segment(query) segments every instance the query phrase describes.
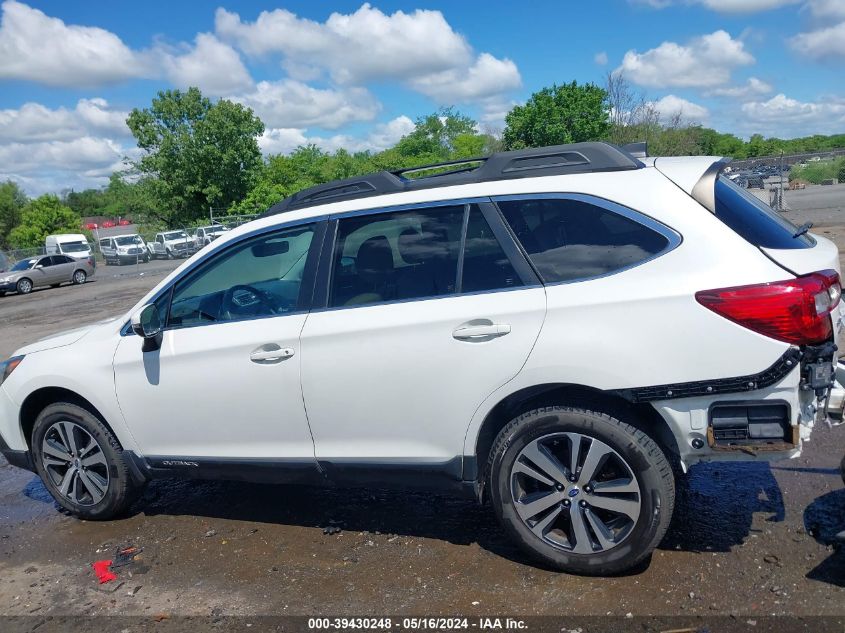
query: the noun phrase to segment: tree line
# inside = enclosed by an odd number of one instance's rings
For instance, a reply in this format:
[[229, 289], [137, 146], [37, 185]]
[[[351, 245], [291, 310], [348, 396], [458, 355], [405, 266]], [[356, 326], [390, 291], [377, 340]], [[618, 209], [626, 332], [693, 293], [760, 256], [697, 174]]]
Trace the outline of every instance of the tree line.
[[300, 146], [290, 153], [263, 157], [257, 141], [264, 131], [263, 122], [247, 107], [224, 99], [213, 102], [196, 89], [160, 91], [147, 108], [132, 110], [126, 123], [144, 154], [125, 171], [113, 173], [106, 187], [44, 195], [30, 201], [15, 182], [0, 183], [0, 247], [22, 248], [43, 245], [46, 234], [79, 231], [83, 216], [123, 216], [154, 229], [198, 225], [215, 209], [216, 214], [257, 214], [285, 197], [316, 184], [382, 170], [393, 170], [486, 155], [495, 151], [599, 140], [621, 144], [646, 140], [652, 155], [722, 155], [742, 159], [784, 153], [812, 152], [845, 147], [845, 134], [787, 139], [765, 138], [757, 133], [746, 140], [687, 121], [682, 112], [663, 120], [652, 103], [619, 75], [608, 75], [603, 86], [573, 82], [543, 88], [507, 114], [502, 132], [482, 129], [475, 120], [450, 107], [417, 118], [414, 129], [390, 148], [380, 151], [326, 151], [314, 145]]

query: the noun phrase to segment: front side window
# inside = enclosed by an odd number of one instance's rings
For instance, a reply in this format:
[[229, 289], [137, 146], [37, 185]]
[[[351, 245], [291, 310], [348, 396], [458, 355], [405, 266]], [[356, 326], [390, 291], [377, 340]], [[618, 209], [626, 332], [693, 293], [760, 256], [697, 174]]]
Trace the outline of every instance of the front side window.
[[48, 267], [53, 265], [53, 262], [51, 257], [45, 257], [41, 259], [40, 259], [38, 263], [38, 265], [42, 266], [43, 267]]
[[458, 266], [465, 205], [455, 205], [345, 218], [339, 221], [334, 253], [329, 303], [332, 307], [347, 306], [447, 295], [456, 292]]
[[283, 230], [249, 239], [228, 247], [199, 269], [176, 284], [174, 288], [167, 321], [168, 328], [286, 314], [296, 311], [305, 265], [315, 228], [312, 224]]
[[666, 236], [636, 221], [596, 204], [573, 198], [537, 198], [535, 199], [499, 200], [497, 203], [510, 227], [544, 282], [551, 283], [593, 278], [628, 268], [649, 259], [664, 250], [670, 243]]

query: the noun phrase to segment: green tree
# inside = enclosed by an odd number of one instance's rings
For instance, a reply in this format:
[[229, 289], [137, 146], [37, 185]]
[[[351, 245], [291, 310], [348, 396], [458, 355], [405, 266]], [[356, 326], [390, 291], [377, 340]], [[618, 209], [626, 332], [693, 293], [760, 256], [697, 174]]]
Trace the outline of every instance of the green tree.
[[172, 225], [199, 219], [207, 214], [210, 206], [227, 208], [245, 197], [262, 162], [257, 140], [264, 130], [264, 125], [247, 107], [225, 100], [213, 103], [193, 87], [184, 92], [177, 90], [160, 91], [149, 108], [133, 110], [127, 120], [127, 124], [145, 154], [136, 165], [141, 175], [148, 178], [159, 206], [159, 218]]
[[56, 195], [45, 194], [29, 202], [22, 211], [20, 224], [11, 231], [8, 238], [10, 245], [14, 248], [27, 248], [43, 246], [45, 237], [51, 234], [70, 233], [81, 233], [80, 217], [68, 207], [62, 204], [60, 199]]
[[27, 202], [27, 196], [14, 181], [9, 180], [0, 184], [0, 246], [7, 245], [8, 236], [12, 229], [20, 223], [22, 209]]
[[532, 94], [525, 105], [515, 107], [506, 115], [506, 127], [503, 134], [503, 142], [506, 149], [516, 149], [597, 140], [607, 137], [610, 130], [609, 113], [606, 90], [591, 83], [580, 85], [575, 80], [571, 83], [544, 88]]

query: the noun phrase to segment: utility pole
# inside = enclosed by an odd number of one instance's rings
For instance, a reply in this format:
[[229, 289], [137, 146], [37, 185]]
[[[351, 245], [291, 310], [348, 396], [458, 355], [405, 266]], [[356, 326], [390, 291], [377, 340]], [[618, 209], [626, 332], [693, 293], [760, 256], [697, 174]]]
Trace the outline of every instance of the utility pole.
[[780, 168], [779, 166], [780, 174], [780, 181], [778, 201], [778, 210], [783, 212], [783, 197], [784, 193], [783, 184], [783, 165], [784, 151], [782, 148], [780, 155]]

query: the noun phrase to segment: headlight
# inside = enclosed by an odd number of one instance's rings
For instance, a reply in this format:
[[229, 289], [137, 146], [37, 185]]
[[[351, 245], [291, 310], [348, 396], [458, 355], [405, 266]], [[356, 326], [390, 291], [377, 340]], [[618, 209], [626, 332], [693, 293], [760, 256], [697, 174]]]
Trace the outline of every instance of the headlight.
[[12, 357], [0, 364], [0, 386], [6, 380], [22, 361], [26, 357], [23, 355]]

